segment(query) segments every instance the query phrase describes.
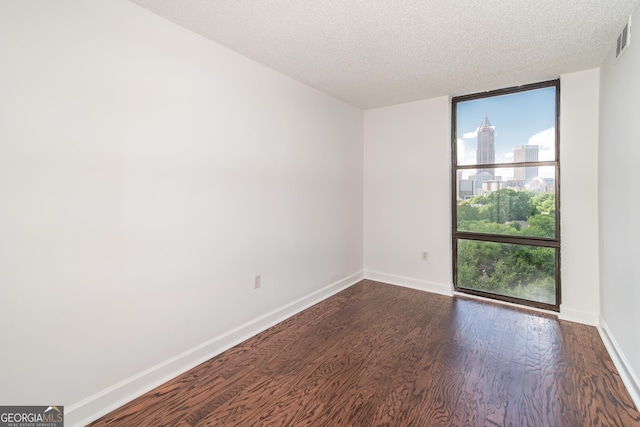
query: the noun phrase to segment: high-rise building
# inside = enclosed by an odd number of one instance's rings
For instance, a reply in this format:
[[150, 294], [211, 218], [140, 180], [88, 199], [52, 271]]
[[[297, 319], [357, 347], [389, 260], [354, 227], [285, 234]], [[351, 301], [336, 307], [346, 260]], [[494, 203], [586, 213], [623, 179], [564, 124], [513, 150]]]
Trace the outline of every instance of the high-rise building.
[[475, 187], [475, 179], [462, 179], [458, 181], [458, 199], [463, 200], [469, 199], [476, 195]]
[[503, 182], [499, 180], [492, 180], [490, 181], [486, 181], [482, 182], [482, 194], [483, 196], [487, 196], [492, 193], [504, 188], [504, 182]]
[[[538, 161], [539, 145], [523, 145], [521, 146], [514, 147], [514, 162], [534, 162]], [[522, 167], [514, 168], [514, 179], [520, 181], [529, 182], [538, 176], [538, 166], [532, 166], [530, 167]]]
[[[477, 132], [477, 148], [476, 155], [477, 164], [495, 164], [495, 129], [489, 121], [486, 114]], [[489, 173], [493, 179], [495, 176], [495, 169], [481, 168], [477, 170], [477, 174], [484, 173]]]
[[483, 182], [495, 180], [495, 176], [490, 172], [488, 172], [484, 171], [486, 172], [481, 172], [475, 175], [470, 176], [470, 178], [474, 180], [475, 184], [475, 188], [476, 190], [475, 194], [481, 194], [481, 191], [483, 186]]

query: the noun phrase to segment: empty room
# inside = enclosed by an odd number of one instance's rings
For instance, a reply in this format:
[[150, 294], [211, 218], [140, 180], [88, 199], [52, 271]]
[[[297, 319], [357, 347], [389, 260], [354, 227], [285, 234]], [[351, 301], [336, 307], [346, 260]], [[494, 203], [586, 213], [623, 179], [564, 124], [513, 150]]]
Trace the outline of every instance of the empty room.
[[640, 292], [639, 199], [634, 190], [640, 141], [634, 130], [640, 111], [640, 42], [633, 37], [633, 24], [640, 21], [638, 0], [492, 1], [180, 0], [0, 0], [0, 393], [0, 426], [39, 422], [52, 426], [625, 426], [640, 425]]

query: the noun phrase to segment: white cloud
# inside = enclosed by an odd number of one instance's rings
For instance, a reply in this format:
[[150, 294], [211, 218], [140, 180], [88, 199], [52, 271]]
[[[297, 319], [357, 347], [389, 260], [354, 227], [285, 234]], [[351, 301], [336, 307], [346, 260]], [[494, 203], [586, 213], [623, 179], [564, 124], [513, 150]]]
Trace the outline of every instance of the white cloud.
[[528, 145], [539, 145], [538, 161], [546, 161], [555, 160], [555, 128], [553, 127], [535, 134], [528, 139]]
[[468, 132], [463, 135], [463, 138], [466, 139], [473, 139], [477, 137], [477, 133], [479, 128], [476, 128], [475, 131], [471, 132]]
[[[465, 165], [474, 164], [476, 161], [476, 149], [474, 148], [467, 147], [463, 139], [457, 139], [457, 147], [456, 145], [457, 152], [457, 161], [459, 165]], [[467, 144], [470, 145], [476, 145], [474, 144]]]

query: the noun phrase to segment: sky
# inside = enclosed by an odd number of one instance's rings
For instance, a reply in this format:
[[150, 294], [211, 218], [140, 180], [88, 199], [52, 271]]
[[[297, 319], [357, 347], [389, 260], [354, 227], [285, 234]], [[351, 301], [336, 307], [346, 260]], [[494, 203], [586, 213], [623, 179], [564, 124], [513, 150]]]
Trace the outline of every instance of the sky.
[[458, 164], [463, 165], [474, 164], [476, 160], [476, 152], [477, 142], [476, 133], [486, 114], [490, 123], [495, 129], [495, 141], [496, 163], [513, 162], [513, 148], [520, 145], [533, 144], [540, 146], [539, 161], [555, 160], [555, 119], [556, 115], [555, 86], [535, 90], [461, 102], [457, 103], [457, 127], [456, 132], [457, 142]]

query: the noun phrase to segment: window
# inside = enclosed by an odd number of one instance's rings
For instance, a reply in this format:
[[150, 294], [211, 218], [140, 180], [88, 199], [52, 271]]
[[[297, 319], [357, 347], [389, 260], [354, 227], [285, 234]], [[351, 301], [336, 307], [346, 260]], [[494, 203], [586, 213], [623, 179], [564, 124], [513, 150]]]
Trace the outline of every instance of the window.
[[559, 140], [558, 116], [559, 106], [559, 80], [452, 98], [452, 175], [453, 255], [454, 287], [458, 291], [558, 311], [560, 303], [560, 275]]

